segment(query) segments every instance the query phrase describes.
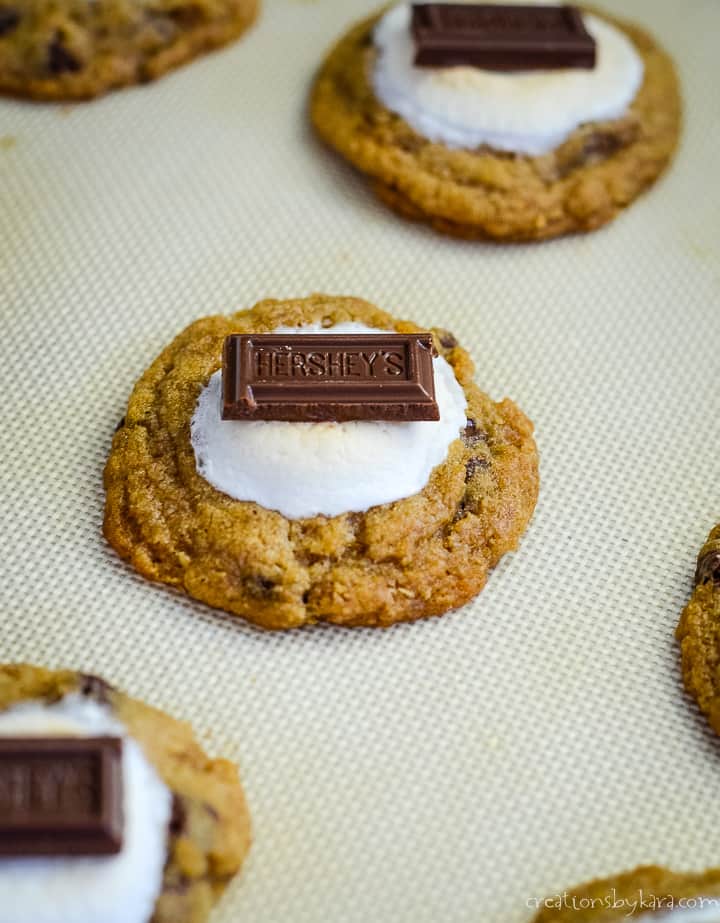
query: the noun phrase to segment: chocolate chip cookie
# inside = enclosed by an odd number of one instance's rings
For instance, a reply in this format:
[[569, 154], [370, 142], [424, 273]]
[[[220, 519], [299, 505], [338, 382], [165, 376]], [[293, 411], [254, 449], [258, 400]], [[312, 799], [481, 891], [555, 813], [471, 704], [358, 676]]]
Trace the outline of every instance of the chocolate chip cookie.
[[547, 897], [530, 905], [540, 907], [532, 923], [612, 923], [629, 919], [673, 922], [676, 910], [678, 922], [691, 920], [693, 911], [704, 914], [697, 920], [720, 920], [720, 869], [713, 869], [697, 874], [679, 874], [660, 867], [650, 866], [638, 868], [618, 876], [594, 881]]
[[[437, 353], [446, 360], [466, 399], [465, 414], [445, 457], [419, 493], [360, 512], [292, 519], [254, 502], [236, 500], [212, 486], [199, 472], [191, 438], [191, 420], [212, 376], [221, 366], [224, 340], [230, 334], [267, 333], [283, 326], [322, 325], [323, 329], [350, 322], [402, 333], [420, 332], [414, 324], [396, 319], [371, 304], [355, 298], [316, 295], [305, 299], [262, 302], [249, 311], [201, 319], [182, 332], [147, 370], [135, 387], [123, 422], [114, 437], [105, 473], [106, 501], [104, 532], [110, 544], [145, 577], [170, 584], [202, 601], [269, 629], [288, 629], [323, 621], [349, 626], [384, 626], [444, 613], [469, 601], [483, 588], [490, 570], [505, 553], [515, 548], [533, 512], [538, 492], [538, 460], [530, 420], [509, 400], [494, 402], [473, 383], [473, 362], [449, 331], [432, 330]], [[365, 477], [375, 476], [370, 464]]]
[[712, 530], [698, 557], [694, 591], [691, 599], [682, 614], [676, 633], [681, 649], [682, 674], [686, 689], [697, 701], [701, 711], [705, 714], [716, 733], [720, 733], [720, 524]]
[[[71, 671], [52, 671], [25, 664], [0, 665], [0, 719], [29, 704], [48, 709], [48, 715], [62, 703], [80, 712], [93, 704], [124, 727], [129, 738], [137, 744], [171, 795], [168, 828], [163, 840], [166, 856], [157, 899], [150, 923], [203, 923], [228, 883], [240, 868], [250, 846], [250, 818], [236, 767], [226, 760], [210, 760], [196, 741], [190, 727], [149, 706], [128, 697], [99, 678]], [[82, 874], [93, 875], [91, 867], [86, 864]]]
[[675, 150], [681, 127], [681, 102], [677, 76], [671, 58], [643, 28], [587, 8], [603, 22], [614, 24], [632, 43], [642, 61], [645, 77], [629, 108], [619, 118], [581, 123], [563, 142], [548, 152], [535, 156], [496, 149], [486, 144], [478, 147], [449, 146], [422, 134], [378, 99], [371, 77], [378, 55], [373, 36], [383, 11], [356, 25], [335, 46], [322, 64], [312, 92], [311, 119], [321, 138], [371, 179], [374, 191], [386, 204], [405, 217], [426, 222], [438, 231], [462, 238], [507, 241], [532, 241], [600, 228], [636, 199], [667, 167]]
[[238, 37], [253, 21], [257, 13], [259, 0], [90, 0], [0, 0], [0, 91], [41, 100], [69, 100], [95, 97], [111, 89], [152, 80], [202, 53], [227, 43]]

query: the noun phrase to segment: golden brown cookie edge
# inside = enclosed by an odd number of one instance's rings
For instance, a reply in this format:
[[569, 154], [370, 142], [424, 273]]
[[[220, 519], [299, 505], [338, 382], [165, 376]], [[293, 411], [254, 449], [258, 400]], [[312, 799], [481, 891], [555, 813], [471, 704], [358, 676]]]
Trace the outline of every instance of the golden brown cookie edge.
[[682, 676], [685, 689], [696, 701], [701, 712], [705, 715], [714, 731], [720, 735], [720, 583], [701, 579], [700, 566], [707, 552], [720, 547], [720, 524], [710, 532], [706, 542], [698, 556], [698, 568], [692, 595], [681, 615], [676, 631], [676, 637], [680, 647]]

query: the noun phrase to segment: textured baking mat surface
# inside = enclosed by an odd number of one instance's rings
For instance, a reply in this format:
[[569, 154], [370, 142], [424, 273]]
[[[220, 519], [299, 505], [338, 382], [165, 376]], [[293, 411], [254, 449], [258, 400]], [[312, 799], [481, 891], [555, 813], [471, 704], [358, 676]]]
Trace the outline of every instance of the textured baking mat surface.
[[[718, 203], [717, 0], [615, 0], [606, 7], [648, 24], [679, 61], [688, 111], [685, 138], [674, 168], [649, 195], [602, 233], [539, 246], [483, 246], [451, 241], [401, 221], [375, 203], [363, 180], [315, 143], [306, 125], [306, 90], [322, 53], [348, 24], [373, 8], [360, 0], [268, 0], [261, 22], [245, 40], [158, 83], [71, 108], [0, 101], [1, 505], [2, 549], [0, 658], [79, 667], [103, 674], [131, 693], [192, 721], [211, 751], [239, 760], [255, 819], [255, 845], [241, 880], [231, 885], [213, 921], [523, 922], [531, 916], [528, 902], [579, 881], [649, 861], [690, 869], [720, 862], [720, 748], [682, 691], [673, 629], [690, 591], [695, 555], [719, 513], [720, 213]], [[497, 399], [509, 394], [534, 419], [541, 454], [542, 498], [520, 551], [500, 564], [477, 602], [441, 619], [381, 632], [321, 628], [283, 635], [261, 633], [134, 575], [101, 540], [102, 466], [134, 381], [173, 335], [198, 316], [235, 310], [266, 296], [295, 296], [316, 290], [361, 295], [401, 316], [450, 327], [475, 355], [478, 383]]]

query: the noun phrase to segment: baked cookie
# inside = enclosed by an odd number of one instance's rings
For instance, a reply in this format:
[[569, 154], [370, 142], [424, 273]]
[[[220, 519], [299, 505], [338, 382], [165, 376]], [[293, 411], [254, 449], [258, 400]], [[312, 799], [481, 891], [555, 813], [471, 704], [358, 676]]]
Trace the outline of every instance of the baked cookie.
[[674, 154], [681, 126], [681, 104], [677, 76], [671, 59], [644, 29], [589, 8], [582, 10], [585, 25], [598, 44], [596, 69], [500, 74], [469, 66], [433, 68], [415, 66], [410, 3], [401, 3], [356, 25], [336, 45], [322, 65], [312, 92], [311, 119], [321, 138], [369, 177], [379, 197], [401, 215], [430, 223], [436, 230], [462, 238], [529, 241], [594, 230], [612, 219], [660, 175]]
[[713, 729], [720, 735], [720, 525], [714, 528], [699, 555], [696, 572], [694, 592], [681, 617], [676, 633], [681, 649], [682, 674], [686, 689], [697, 701], [701, 710], [707, 717]]
[[[101, 857], [8, 858], [0, 837], [0, 905], [14, 923], [53, 923], [61, 918], [96, 923], [202, 923], [241, 865], [250, 847], [250, 819], [235, 765], [225, 760], [210, 760], [196, 742], [191, 727], [128, 697], [97, 677], [70, 671], [55, 672], [24, 664], [0, 665], [0, 745], [9, 738], [121, 738], [121, 756], [123, 833], [120, 853]], [[0, 788], [0, 807], [9, 790]], [[0, 809], [0, 832], [7, 816]], [[27, 802], [37, 809], [39, 795]], [[1, 774], [0, 782], [14, 781], [6, 774]], [[69, 805], [72, 790], [64, 796]], [[35, 777], [35, 787], [44, 781]]]
[[474, 385], [472, 360], [448, 331], [432, 330], [438, 355], [433, 361], [442, 419], [428, 423], [299, 423], [220, 421], [220, 365], [227, 335], [276, 331], [354, 333], [383, 330], [411, 333], [420, 329], [360, 299], [315, 295], [306, 299], [262, 302], [249, 311], [199, 320], [179, 335], [142, 376], [131, 397], [125, 419], [115, 435], [105, 473], [106, 501], [104, 532], [110, 544], [148, 578], [171, 584], [200, 600], [269, 629], [289, 629], [321, 621], [350, 626], [384, 626], [440, 614], [466, 603], [483, 588], [489, 571], [505, 553], [515, 548], [533, 512], [538, 492], [538, 460], [530, 422], [509, 399], [496, 404]]
[[611, 923], [630, 920], [646, 923], [718, 923], [720, 919], [720, 868], [697, 874], [679, 874], [660, 867], [648, 866], [614, 877], [595, 881], [530, 904], [534, 908], [536, 903], [540, 908], [532, 923]]
[[90, 0], [0, 0], [0, 91], [42, 100], [68, 100], [93, 98], [111, 89], [152, 80], [202, 53], [227, 43], [238, 37], [253, 22], [260, 0]]

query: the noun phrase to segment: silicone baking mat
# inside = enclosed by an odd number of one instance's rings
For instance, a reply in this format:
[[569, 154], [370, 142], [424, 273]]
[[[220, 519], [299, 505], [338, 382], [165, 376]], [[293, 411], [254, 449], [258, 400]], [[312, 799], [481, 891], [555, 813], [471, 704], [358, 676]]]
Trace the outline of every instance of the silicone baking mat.
[[[681, 72], [688, 112], [684, 140], [672, 172], [612, 226], [594, 235], [537, 246], [485, 246], [448, 240], [399, 219], [374, 202], [364, 181], [315, 142], [306, 122], [306, 92], [320, 57], [342, 30], [373, 7], [362, 0], [267, 0], [261, 22], [243, 41], [160, 82], [71, 108], [0, 101], [1, 657], [98, 671], [128, 691], [193, 722], [207, 747], [240, 762], [255, 822], [255, 845], [241, 880], [231, 885], [213, 922], [524, 922], [535, 899], [579, 881], [651, 861], [688, 869], [720, 862], [720, 747], [682, 690], [673, 630], [690, 590], [696, 552], [720, 514], [720, 208], [716, 181], [720, 143], [717, 54], [718, 0], [614, 0], [605, 6], [646, 23], [674, 54]], [[450, 327], [475, 355], [479, 384], [496, 398], [511, 395], [536, 423], [542, 477], [541, 502], [520, 550], [499, 565], [478, 601], [441, 619], [381, 632], [321, 628], [286, 634], [264, 634], [136, 576], [101, 540], [102, 466], [133, 383], [168, 340], [196, 317], [317, 290], [361, 295], [401, 316]]]

